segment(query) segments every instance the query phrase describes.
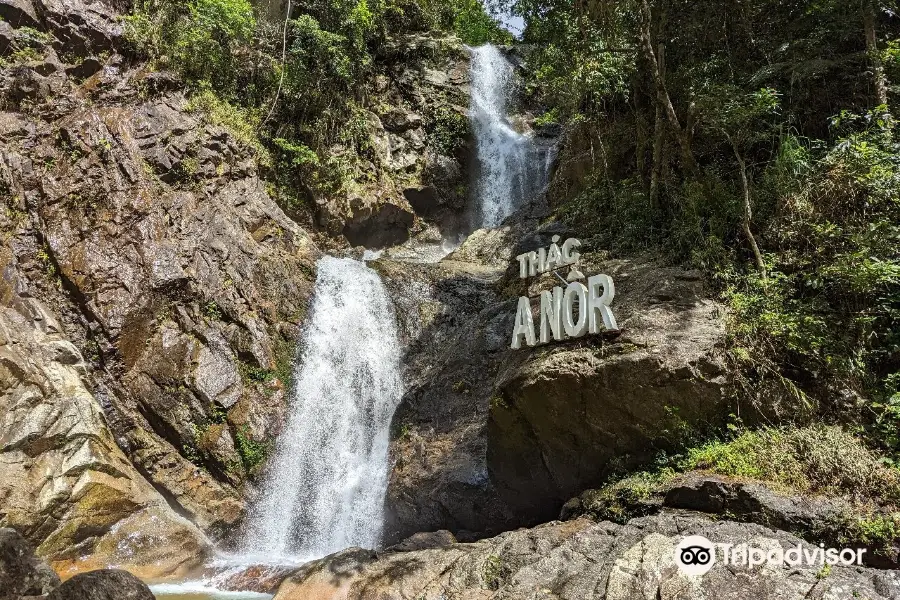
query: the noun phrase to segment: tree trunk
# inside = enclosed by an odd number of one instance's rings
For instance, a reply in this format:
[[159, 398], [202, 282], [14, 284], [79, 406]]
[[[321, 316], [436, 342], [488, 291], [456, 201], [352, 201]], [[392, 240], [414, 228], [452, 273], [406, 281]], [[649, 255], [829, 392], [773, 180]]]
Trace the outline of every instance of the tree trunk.
[[878, 49], [875, 25], [876, 17], [874, 8], [871, 0], [862, 0], [862, 14], [865, 33], [867, 53], [872, 64], [876, 97], [877, 101], [880, 106], [888, 106], [888, 87], [883, 64]]
[[657, 100], [665, 113], [681, 150], [682, 158], [686, 169], [691, 172], [695, 172], [698, 168], [687, 136], [679, 121], [664, 81], [656, 55], [651, 38], [651, 24], [652, 14], [647, 0], [641, 0], [641, 29], [640, 38], [642, 49], [649, 66], [657, 93]]
[[754, 255], [755, 261], [764, 283], [767, 283], [767, 274], [765, 264], [760, 250], [751, 229], [752, 213], [752, 209], [749, 182], [747, 174], [746, 164], [737, 145], [729, 134], [723, 130], [725, 136], [731, 145], [739, 167], [741, 179], [743, 196], [743, 208], [742, 229], [749, 245]]
[[[650, 199], [651, 207], [655, 210], [659, 208], [659, 187], [662, 171], [665, 126], [662, 108], [658, 101], [656, 105], [654, 144], [653, 147], [653, 157], [650, 190]], [[663, 79], [665, 78], [665, 45], [660, 43], [658, 49], [657, 56], [660, 73]]]

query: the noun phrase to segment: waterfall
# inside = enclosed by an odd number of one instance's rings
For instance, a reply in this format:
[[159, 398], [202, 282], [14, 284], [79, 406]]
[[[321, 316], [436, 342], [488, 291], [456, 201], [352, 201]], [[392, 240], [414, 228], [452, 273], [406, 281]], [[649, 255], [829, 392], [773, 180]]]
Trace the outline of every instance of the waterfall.
[[553, 160], [547, 148], [538, 148], [531, 136], [517, 132], [511, 125], [509, 115], [513, 103], [516, 78], [515, 68], [494, 45], [488, 44], [472, 49], [470, 116], [476, 143], [477, 175], [473, 184], [477, 207], [480, 214], [480, 227], [497, 227], [510, 215], [525, 204], [534, 194], [543, 190], [548, 175], [538, 166]]
[[251, 514], [243, 551], [245, 559], [259, 558], [267, 562], [312, 560], [352, 546], [375, 548], [379, 544], [383, 526], [383, 505], [389, 477], [389, 429], [393, 414], [401, 398], [400, 349], [392, 306], [379, 276], [364, 264], [354, 260], [325, 257], [319, 261], [312, 309], [303, 333], [302, 348], [295, 373], [296, 381], [286, 426], [279, 437], [257, 507]]

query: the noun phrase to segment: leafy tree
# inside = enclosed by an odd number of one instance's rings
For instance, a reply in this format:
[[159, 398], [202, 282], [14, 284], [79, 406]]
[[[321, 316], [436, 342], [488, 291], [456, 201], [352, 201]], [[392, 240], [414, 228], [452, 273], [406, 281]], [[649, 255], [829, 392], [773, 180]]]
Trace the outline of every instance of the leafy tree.
[[875, 442], [899, 451], [895, 436], [884, 432], [896, 425], [900, 340], [897, 333], [900, 302], [900, 194], [892, 79], [900, 76], [897, 46], [900, 23], [892, 0], [758, 0], [693, 2], [689, 0], [511, 0], [505, 4], [526, 20], [525, 41], [535, 44], [529, 58], [532, 95], [568, 132], [550, 201], [577, 230], [606, 232], [596, 243], [613, 253], [655, 247], [669, 257], [708, 269], [733, 308], [733, 352], [752, 391], [764, 378], [785, 386], [797, 403], [833, 407], [837, 389], [851, 389], [869, 399], [862, 413], [850, 416], [871, 432]]

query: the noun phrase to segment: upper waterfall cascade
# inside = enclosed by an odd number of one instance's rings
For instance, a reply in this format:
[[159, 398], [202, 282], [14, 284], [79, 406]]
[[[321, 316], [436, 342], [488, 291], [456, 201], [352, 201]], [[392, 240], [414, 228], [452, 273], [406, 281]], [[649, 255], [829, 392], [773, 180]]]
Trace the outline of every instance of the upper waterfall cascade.
[[296, 382], [286, 426], [280, 436], [258, 504], [251, 516], [243, 553], [272, 563], [274, 559], [301, 561], [315, 559], [352, 546], [377, 548], [383, 529], [384, 502], [390, 469], [388, 457], [389, 429], [394, 411], [401, 400], [400, 349], [392, 305], [377, 273], [356, 260], [325, 257], [319, 261], [313, 306], [305, 328], [295, 374]]
[[488, 44], [472, 49], [470, 115], [476, 146], [477, 169], [473, 184], [479, 226], [492, 228], [501, 225], [504, 220], [544, 188], [553, 154], [552, 149], [542, 148], [536, 144], [532, 136], [521, 133], [514, 128], [510, 120], [510, 112], [513, 107], [516, 84], [515, 67], [495, 45]]

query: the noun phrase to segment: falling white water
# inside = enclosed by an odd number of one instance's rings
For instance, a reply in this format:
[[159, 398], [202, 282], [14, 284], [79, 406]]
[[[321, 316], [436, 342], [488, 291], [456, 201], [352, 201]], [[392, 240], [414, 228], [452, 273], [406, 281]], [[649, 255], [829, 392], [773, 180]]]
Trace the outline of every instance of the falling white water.
[[473, 184], [480, 218], [477, 226], [490, 228], [499, 226], [507, 217], [546, 190], [551, 168], [556, 155], [555, 147], [535, 143], [534, 137], [515, 131], [510, 121], [510, 111], [513, 107], [516, 78], [515, 68], [494, 45], [488, 44], [471, 49], [472, 57], [470, 72], [471, 85], [470, 116], [476, 141], [477, 176]]
[[303, 337], [289, 419], [280, 436], [258, 504], [250, 518], [249, 529], [242, 552], [243, 560], [270, 563], [310, 560], [353, 546], [377, 548], [383, 529], [383, 505], [389, 476], [389, 426], [401, 397], [400, 350], [392, 306], [379, 276], [362, 262], [325, 256], [319, 262], [313, 305]]

